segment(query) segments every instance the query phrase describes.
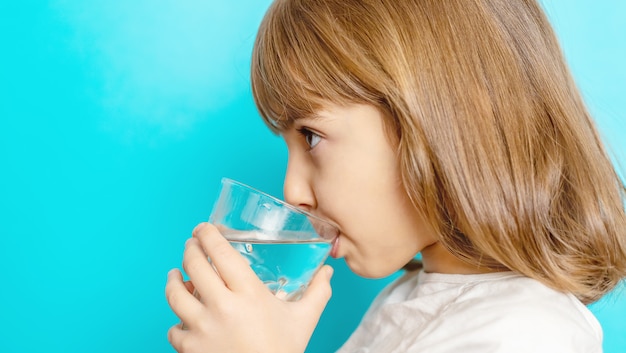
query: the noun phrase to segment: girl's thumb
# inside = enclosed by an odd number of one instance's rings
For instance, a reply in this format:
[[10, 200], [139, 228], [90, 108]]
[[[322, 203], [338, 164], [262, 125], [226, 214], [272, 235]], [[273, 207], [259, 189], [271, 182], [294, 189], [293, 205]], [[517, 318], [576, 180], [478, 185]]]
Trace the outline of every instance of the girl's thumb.
[[334, 271], [332, 267], [328, 265], [324, 265], [315, 275], [302, 297], [299, 301], [305, 310], [310, 311], [308, 315], [315, 317], [317, 321], [321, 315], [332, 294], [332, 289], [330, 284], [330, 280]]

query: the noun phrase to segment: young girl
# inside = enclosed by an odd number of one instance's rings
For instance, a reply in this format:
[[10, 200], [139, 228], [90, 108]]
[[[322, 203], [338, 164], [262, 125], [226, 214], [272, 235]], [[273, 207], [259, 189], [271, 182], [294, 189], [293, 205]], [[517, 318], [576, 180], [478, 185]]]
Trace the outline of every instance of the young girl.
[[[599, 324], [584, 304], [594, 302], [615, 287], [626, 274], [626, 217], [624, 209], [624, 187], [613, 168], [567, 68], [554, 34], [535, 0], [276, 0], [267, 12], [259, 31], [252, 59], [252, 87], [259, 110], [269, 127], [284, 138], [290, 151], [284, 188], [285, 200], [336, 224], [341, 231], [334, 244], [331, 255], [345, 260], [354, 273], [371, 278], [387, 276], [403, 268], [413, 268], [383, 291], [340, 352], [601, 352], [602, 333]], [[189, 329], [173, 326], [168, 340], [179, 352], [303, 352], [330, 295], [330, 266], [321, 268], [300, 302], [284, 302], [272, 296], [245, 262], [211, 224], [200, 224], [186, 245], [183, 266], [203, 301], [193, 296], [191, 283], [184, 283], [178, 269], [170, 272], [166, 292], [169, 304]], [[413, 259], [421, 252], [421, 264]], [[206, 259], [212, 258], [215, 271]]]

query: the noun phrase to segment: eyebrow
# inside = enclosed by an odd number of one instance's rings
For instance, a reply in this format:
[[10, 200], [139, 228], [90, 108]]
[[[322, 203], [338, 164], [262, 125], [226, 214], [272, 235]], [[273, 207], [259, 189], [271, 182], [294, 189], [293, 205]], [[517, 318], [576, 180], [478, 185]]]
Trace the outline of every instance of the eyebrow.
[[322, 120], [331, 118], [328, 116], [318, 114], [320, 113], [315, 112], [303, 116], [299, 119], [297, 120]]
[[306, 121], [325, 121], [332, 120], [332, 116], [328, 115], [322, 115], [316, 112], [311, 112], [313, 113], [308, 113], [297, 118], [293, 119], [289, 119], [285, 125], [278, 129], [280, 135], [285, 131], [290, 129], [294, 127], [294, 125], [299, 124], [306, 123]]

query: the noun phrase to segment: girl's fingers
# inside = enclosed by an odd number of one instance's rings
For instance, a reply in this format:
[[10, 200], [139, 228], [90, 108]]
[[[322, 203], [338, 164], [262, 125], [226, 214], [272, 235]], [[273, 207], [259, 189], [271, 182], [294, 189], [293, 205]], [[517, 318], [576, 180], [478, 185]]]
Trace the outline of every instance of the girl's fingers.
[[332, 294], [332, 288], [331, 290], [330, 280], [333, 274], [333, 268], [328, 265], [324, 265], [316, 274], [314, 277], [300, 300], [294, 304], [308, 311], [305, 316], [315, 318], [319, 318], [321, 315]]
[[179, 270], [175, 269], [168, 272], [168, 278], [165, 290], [166, 298], [170, 307], [179, 318], [188, 325], [199, 313], [203, 312], [203, 307], [199, 300], [190, 293], [184, 284], [182, 275]]
[[184, 330], [180, 324], [173, 326], [169, 329], [168, 334], [168, 340], [174, 349], [178, 352], [183, 352], [183, 343], [187, 338], [190, 333], [188, 330]]
[[251, 288], [257, 291], [259, 287], [264, 287], [262, 283], [250, 267], [246, 259], [240, 255], [221, 234], [216, 227], [208, 223], [201, 223], [194, 231], [193, 236], [198, 239], [202, 247], [212, 262], [223, 281], [232, 290], [245, 290]]
[[196, 238], [192, 238], [187, 241], [183, 262], [183, 268], [193, 283], [193, 285], [201, 297], [209, 298], [221, 295], [226, 288], [223, 281], [218, 273], [216, 273], [207, 256]]

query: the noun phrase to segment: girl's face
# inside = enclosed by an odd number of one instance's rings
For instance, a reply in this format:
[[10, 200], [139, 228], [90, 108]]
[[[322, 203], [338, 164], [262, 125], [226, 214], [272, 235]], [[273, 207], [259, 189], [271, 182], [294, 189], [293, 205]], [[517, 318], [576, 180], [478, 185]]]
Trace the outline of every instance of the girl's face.
[[331, 252], [332, 257], [344, 257], [349, 267], [360, 276], [376, 278], [390, 275], [402, 267], [420, 251], [436, 242], [432, 230], [411, 204], [402, 186], [397, 155], [383, 128], [383, 115], [374, 106], [366, 105], [339, 106], [327, 104], [314, 116], [296, 120], [294, 125], [283, 133], [289, 152], [288, 169], [285, 177], [284, 194], [286, 201], [338, 225], [340, 232]]

